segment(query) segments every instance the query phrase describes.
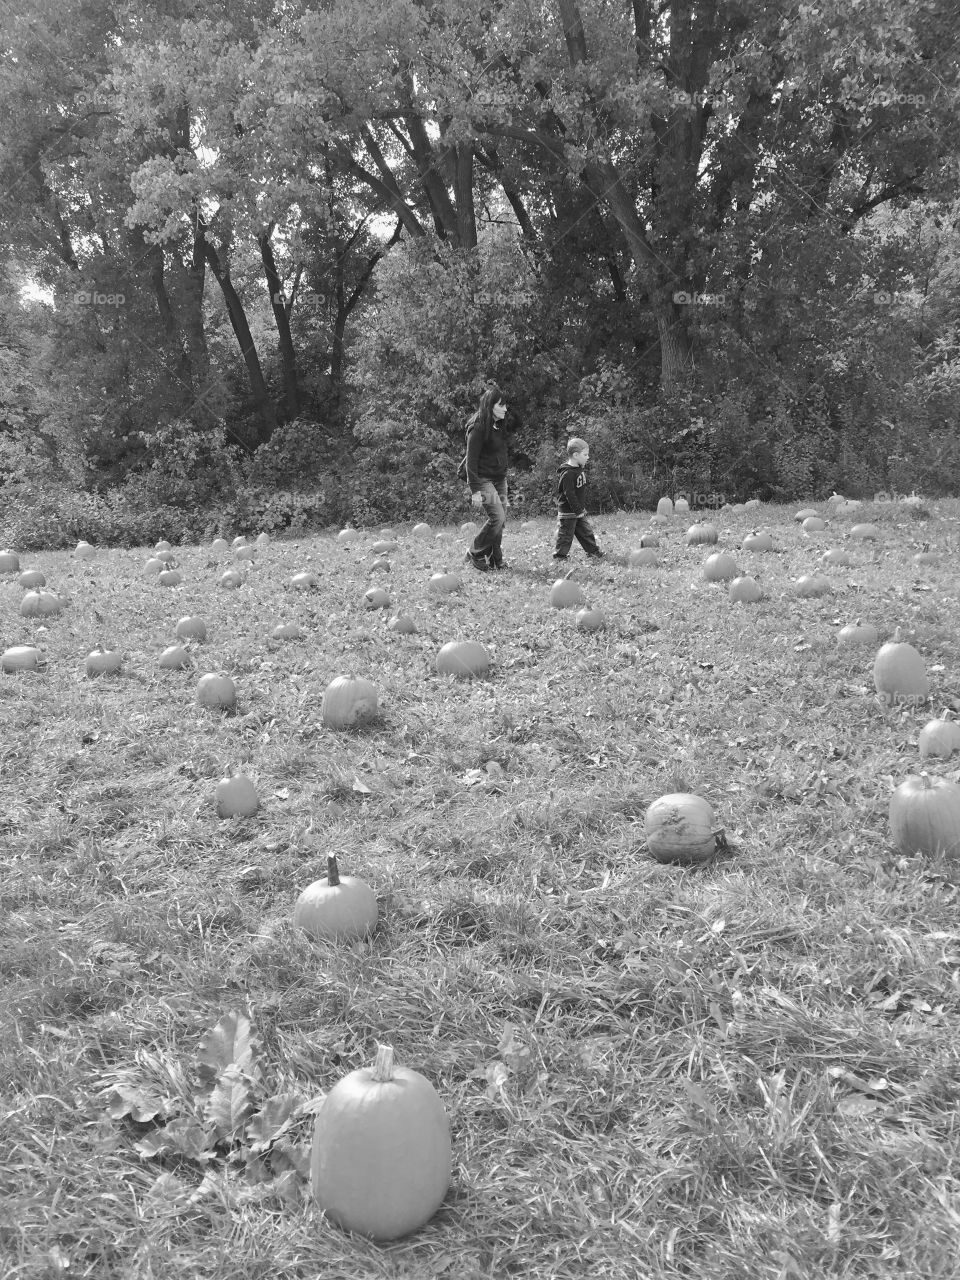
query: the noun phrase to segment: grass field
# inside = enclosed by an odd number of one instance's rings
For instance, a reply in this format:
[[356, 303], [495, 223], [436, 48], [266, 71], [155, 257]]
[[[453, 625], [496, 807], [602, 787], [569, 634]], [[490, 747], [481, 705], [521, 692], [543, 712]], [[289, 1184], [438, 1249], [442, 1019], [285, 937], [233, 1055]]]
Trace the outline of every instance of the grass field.
[[[143, 574], [147, 550], [102, 550], [87, 564], [61, 552], [21, 555], [70, 601], [46, 626], [20, 618], [17, 574], [0, 578], [0, 647], [36, 642], [46, 658], [41, 672], [0, 675], [2, 914], [0, 921], [0, 1277], [151, 1280], [355, 1277], [691, 1278], [960, 1276], [960, 867], [941, 858], [902, 857], [889, 844], [887, 810], [892, 788], [919, 769], [917, 731], [944, 707], [960, 707], [958, 502], [862, 508], [883, 533], [875, 545], [848, 542], [849, 517], [809, 537], [784, 507], [717, 516], [721, 544], [764, 586], [764, 601], [745, 607], [699, 577], [709, 547], [684, 548], [685, 518], [663, 528], [660, 566], [629, 570], [622, 560], [649, 522], [645, 513], [597, 519], [607, 562], [569, 561], [607, 627], [579, 633], [573, 611], [549, 608], [551, 523], [507, 524], [508, 573], [479, 575], [461, 564], [462, 537], [419, 540], [400, 527], [390, 570], [370, 574], [372, 530], [348, 547], [329, 537], [269, 543], [233, 591], [216, 586], [231, 557], [193, 546], [175, 549], [184, 584], [170, 589]], [[455, 1174], [444, 1206], [420, 1233], [383, 1246], [343, 1233], [311, 1207], [305, 1173], [316, 1100], [350, 1069], [371, 1063], [379, 1040], [435, 1083], [451, 1118]], [[382, 918], [371, 940], [347, 946], [314, 942], [292, 929], [296, 894], [325, 871], [327, 853], [376, 888]], [[701, 868], [659, 865], [645, 852], [642, 815], [656, 796], [687, 788], [710, 799], [731, 850]], [[911, 641], [925, 657], [934, 694], [926, 705], [888, 708], [874, 697], [871, 650], [838, 650], [837, 628], [859, 617]], [[250, 1019], [259, 1052], [234, 1122], [215, 1121], [197, 1055], [208, 1031], [233, 1010]], [[336, 734], [319, 723], [323, 688], [346, 671], [375, 681], [382, 716], [366, 729]], [[439, 645], [462, 636], [482, 641], [495, 661], [486, 679], [454, 682], [432, 670]], [[184, 614], [202, 615], [210, 632], [190, 671], [158, 672], [157, 660]], [[255, 779], [262, 807], [252, 819], [219, 819], [213, 789], [232, 764]], [[832, 594], [802, 600], [790, 584], [833, 545], [850, 548], [854, 566], [827, 570]], [[216, 669], [236, 679], [238, 712], [225, 716], [196, 706], [197, 676]], [[367, 587], [381, 584], [421, 630], [400, 637], [362, 603]], [[125, 653], [120, 676], [86, 679], [83, 659], [100, 639]], [[436, 600], [426, 590], [430, 573], [447, 566], [463, 574], [463, 592]], [[774, 534], [774, 553], [738, 550], [754, 521]], [[319, 590], [297, 594], [287, 583], [302, 568], [318, 574]], [[272, 626], [298, 620], [307, 639], [275, 643]], [[939, 566], [917, 568], [911, 557], [926, 541], [943, 556]], [[958, 757], [925, 765], [956, 780]]]

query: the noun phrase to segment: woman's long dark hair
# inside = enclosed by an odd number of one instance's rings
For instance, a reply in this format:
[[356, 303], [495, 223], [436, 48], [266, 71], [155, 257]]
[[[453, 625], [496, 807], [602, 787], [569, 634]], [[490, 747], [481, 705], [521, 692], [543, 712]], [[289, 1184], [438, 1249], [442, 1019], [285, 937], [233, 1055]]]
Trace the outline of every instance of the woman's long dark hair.
[[478, 410], [471, 421], [477, 423], [483, 431], [485, 437], [488, 436], [494, 421], [492, 412], [494, 405], [503, 399], [503, 395], [500, 389], [496, 384], [491, 384], [482, 395]]

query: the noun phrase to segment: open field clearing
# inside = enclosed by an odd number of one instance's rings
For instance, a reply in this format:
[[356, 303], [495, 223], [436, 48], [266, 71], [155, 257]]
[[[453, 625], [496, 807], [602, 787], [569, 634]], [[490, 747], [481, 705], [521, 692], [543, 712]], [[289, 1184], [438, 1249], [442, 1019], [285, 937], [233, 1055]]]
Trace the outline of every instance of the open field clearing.
[[[53, 616], [22, 618], [18, 572], [0, 575], [0, 648], [36, 646], [40, 669], [0, 674], [2, 1131], [0, 1277], [155, 1280], [347, 1277], [551, 1278], [958, 1277], [960, 1271], [960, 858], [894, 848], [887, 814], [893, 789], [919, 771], [957, 781], [960, 755], [920, 758], [917, 737], [927, 722], [960, 704], [960, 502], [868, 505], [804, 532], [787, 507], [715, 515], [719, 544], [685, 546], [688, 516], [657, 526], [657, 563], [627, 567], [626, 556], [650, 530], [648, 513], [597, 518], [606, 561], [589, 565], [575, 547], [567, 566], [605, 625], [582, 631], [573, 608], [551, 608], [553, 522], [507, 520], [505, 573], [479, 574], [462, 563], [463, 536], [362, 530], [355, 539], [272, 540], [247, 561], [205, 546], [172, 549], [181, 584], [162, 586], [145, 549], [20, 554], [67, 603]], [[433, 1083], [450, 1117], [454, 1173], [441, 1209], [416, 1234], [379, 1244], [327, 1222], [309, 1196], [310, 1144], [318, 1101], [344, 1074], [372, 1062], [380, 1042]], [[315, 941], [292, 924], [297, 894], [326, 873], [328, 855], [376, 890], [380, 921], [368, 939]], [[643, 815], [657, 797], [684, 790], [708, 799], [727, 845], [702, 865], [660, 864], [646, 850]], [[924, 659], [931, 693], [891, 703], [874, 689], [873, 657], [898, 628]], [[323, 690], [347, 673], [376, 686], [378, 716], [346, 732], [322, 724]], [[479, 641], [492, 663], [478, 680], [436, 674], [436, 652], [451, 640]], [[704, 560], [722, 550], [761, 586], [758, 603], [731, 603], [727, 583], [703, 580]], [[251, 817], [219, 817], [215, 789], [233, 768], [252, 780], [260, 806]], [[158, 669], [182, 616], [205, 621], [206, 641], [186, 640], [186, 668]], [[238, 698], [232, 714], [197, 705], [199, 676], [231, 676]], [[84, 659], [100, 644], [123, 655], [120, 673], [88, 677]], [[877, 627], [878, 643], [838, 647], [839, 628], [859, 620]], [[772, 534], [772, 551], [741, 548], [754, 526]], [[462, 589], [438, 594], [430, 576], [449, 569]], [[799, 595], [802, 575], [826, 577], [825, 594]], [[417, 624], [411, 635], [387, 628], [398, 610]], [[875, 541], [849, 536], [856, 521], [876, 523]], [[300, 624], [303, 638], [271, 639], [283, 622]], [[391, 604], [370, 610], [364, 593], [379, 586]], [[850, 564], [822, 562], [830, 547], [847, 551]], [[376, 540], [397, 541], [377, 569]], [[301, 571], [317, 578], [305, 591], [289, 585]], [[217, 585], [235, 566], [240, 587]], [[913, 560], [928, 543], [938, 563]], [[398, 1182], [418, 1175], [398, 1160]]]

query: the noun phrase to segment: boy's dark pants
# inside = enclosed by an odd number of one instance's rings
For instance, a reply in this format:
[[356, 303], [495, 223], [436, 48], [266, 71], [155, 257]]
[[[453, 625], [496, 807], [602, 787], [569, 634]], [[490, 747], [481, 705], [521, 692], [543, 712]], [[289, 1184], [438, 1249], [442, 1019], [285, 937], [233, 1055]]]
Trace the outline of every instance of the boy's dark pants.
[[598, 556], [602, 554], [587, 516], [559, 513], [554, 558], [567, 557], [575, 537], [588, 556]]

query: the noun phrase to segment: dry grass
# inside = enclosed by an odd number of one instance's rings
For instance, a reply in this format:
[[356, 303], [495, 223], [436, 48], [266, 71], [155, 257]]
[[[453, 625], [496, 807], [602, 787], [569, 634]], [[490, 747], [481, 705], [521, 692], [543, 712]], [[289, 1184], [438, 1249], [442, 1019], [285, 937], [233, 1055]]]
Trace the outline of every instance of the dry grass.
[[[628, 571], [622, 563], [647, 517], [599, 520], [610, 560], [576, 573], [609, 625], [590, 636], [548, 605], [550, 524], [507, 530], [508, 574], [464, 575], [463, 593], [436, 601], [425, 589], [431, 571], [459, 565], [458, 541], [419, 542], [404, 531], [389, 574], [369, 575], [371, 534], [347, 549], [330, 539], [271, 543], [234, 593], [215, 586], [223, 564], [206, 549], [177, 549], [185, 584], [170, 590], [143, 576], [144, 551], [103, 551], [87, 566], [59, 552], [27, 556], [72, 603], [45, 631], [19, 617], [16, 579], [0, 580], [0, 647], [38, 640], [46, 653], [43, 673], [0, 677], [1, 850], [0, 1061], [4, 1104], [0, 1276], [28, 1280], [64, 1275], [113, 1278], [502, 1277], [956, 1277], [960, 1272], [958, 868], [898, 855], [886, 841], [889, 791], [917, 767], [916, 732], [943, 705], [960, 704], [956, 502], [919, 521], [904, 508], [863, 509], [884, 528], [880, 548], [860, 547], [854, 568], [826, 570], [836, 590], [827, 598], [798, 600], [788, 585], [841, 538], [848, 519], [808, 539], [783, 508], [762, 510], [779, 552], [737, 555], [768, 592], [761, 605], [737, 607], [697, 577], [708, 548], [685, 550], [680, 519], [664, 532], [660, 568]], [[456, 1170], [446, 1204], [423, 1231], [389, 1246], [347, 1236], [311, 1210], [302, 1169], [314, 1100], [346, 1071], [370, 1061], [378, 1039], [435, 1081], [452, 1119]], [[296, 1100], [285, 1152], [257, 1162], [244, 1141], [189, 1155], [140, 1153], [167, 1123], [197, 1110], [196, 1052], [205, 1031], [231, 1008], [249, 1012], [261, 1045], [260, 1097]], [[290, 925], [296, 893], [323, 872], [328, 850], [378, 889], [382, 921], [371, 941], [346, 948], [306, 941]], [[700, 870], [658, 866], [643, 851], [642, 813], [655, 796], [687, 786], [709, 797], [733, 851]], [[870, 653], [837, 652], [836, 627], [859, 616], [911, 639], [926, 657], [935, 692], [928, 706], [886, 711], [873, 697]], [[346, 670], [370, 677], [380, 690], [382, 719], [365, 731], [338, 735], [320, 726], [322, 688]], [[431, 670], [437, 647], [456, 636], [481, 639], [496, 659], [489, 679], [453, 684]], [[157, 659], [184, 613], [204, 616], [211, 635], [190, 673], [159, 673]], [[263, 808], [247, 821], [217, 819], [212, 790], [231, 763], [255, 777]], [[223, 718], [195, 706], [195, 679], [207, 669], [235, 676], [239, 712]], [[382, 583], [422, 632], [399, 638], [361, 604], [370, 582]], [[122, 676], [87, 681], [82, 658], [100, 637], [125, 650]], [[118, 1090], [137, 1095], [149, 1119], [108, 1114]], [[721, 544], [734, 549], [754, 521], [724, 513]], [[277, 620], [301, 621], [308, 639], [278, 644], [267, 637]], [[285, 584], [304, 566], [320, 575], [320, 592], [297, 596]], [[910, 557], [926, 541], [945, 553], [941, 568], [917, 570]]]

